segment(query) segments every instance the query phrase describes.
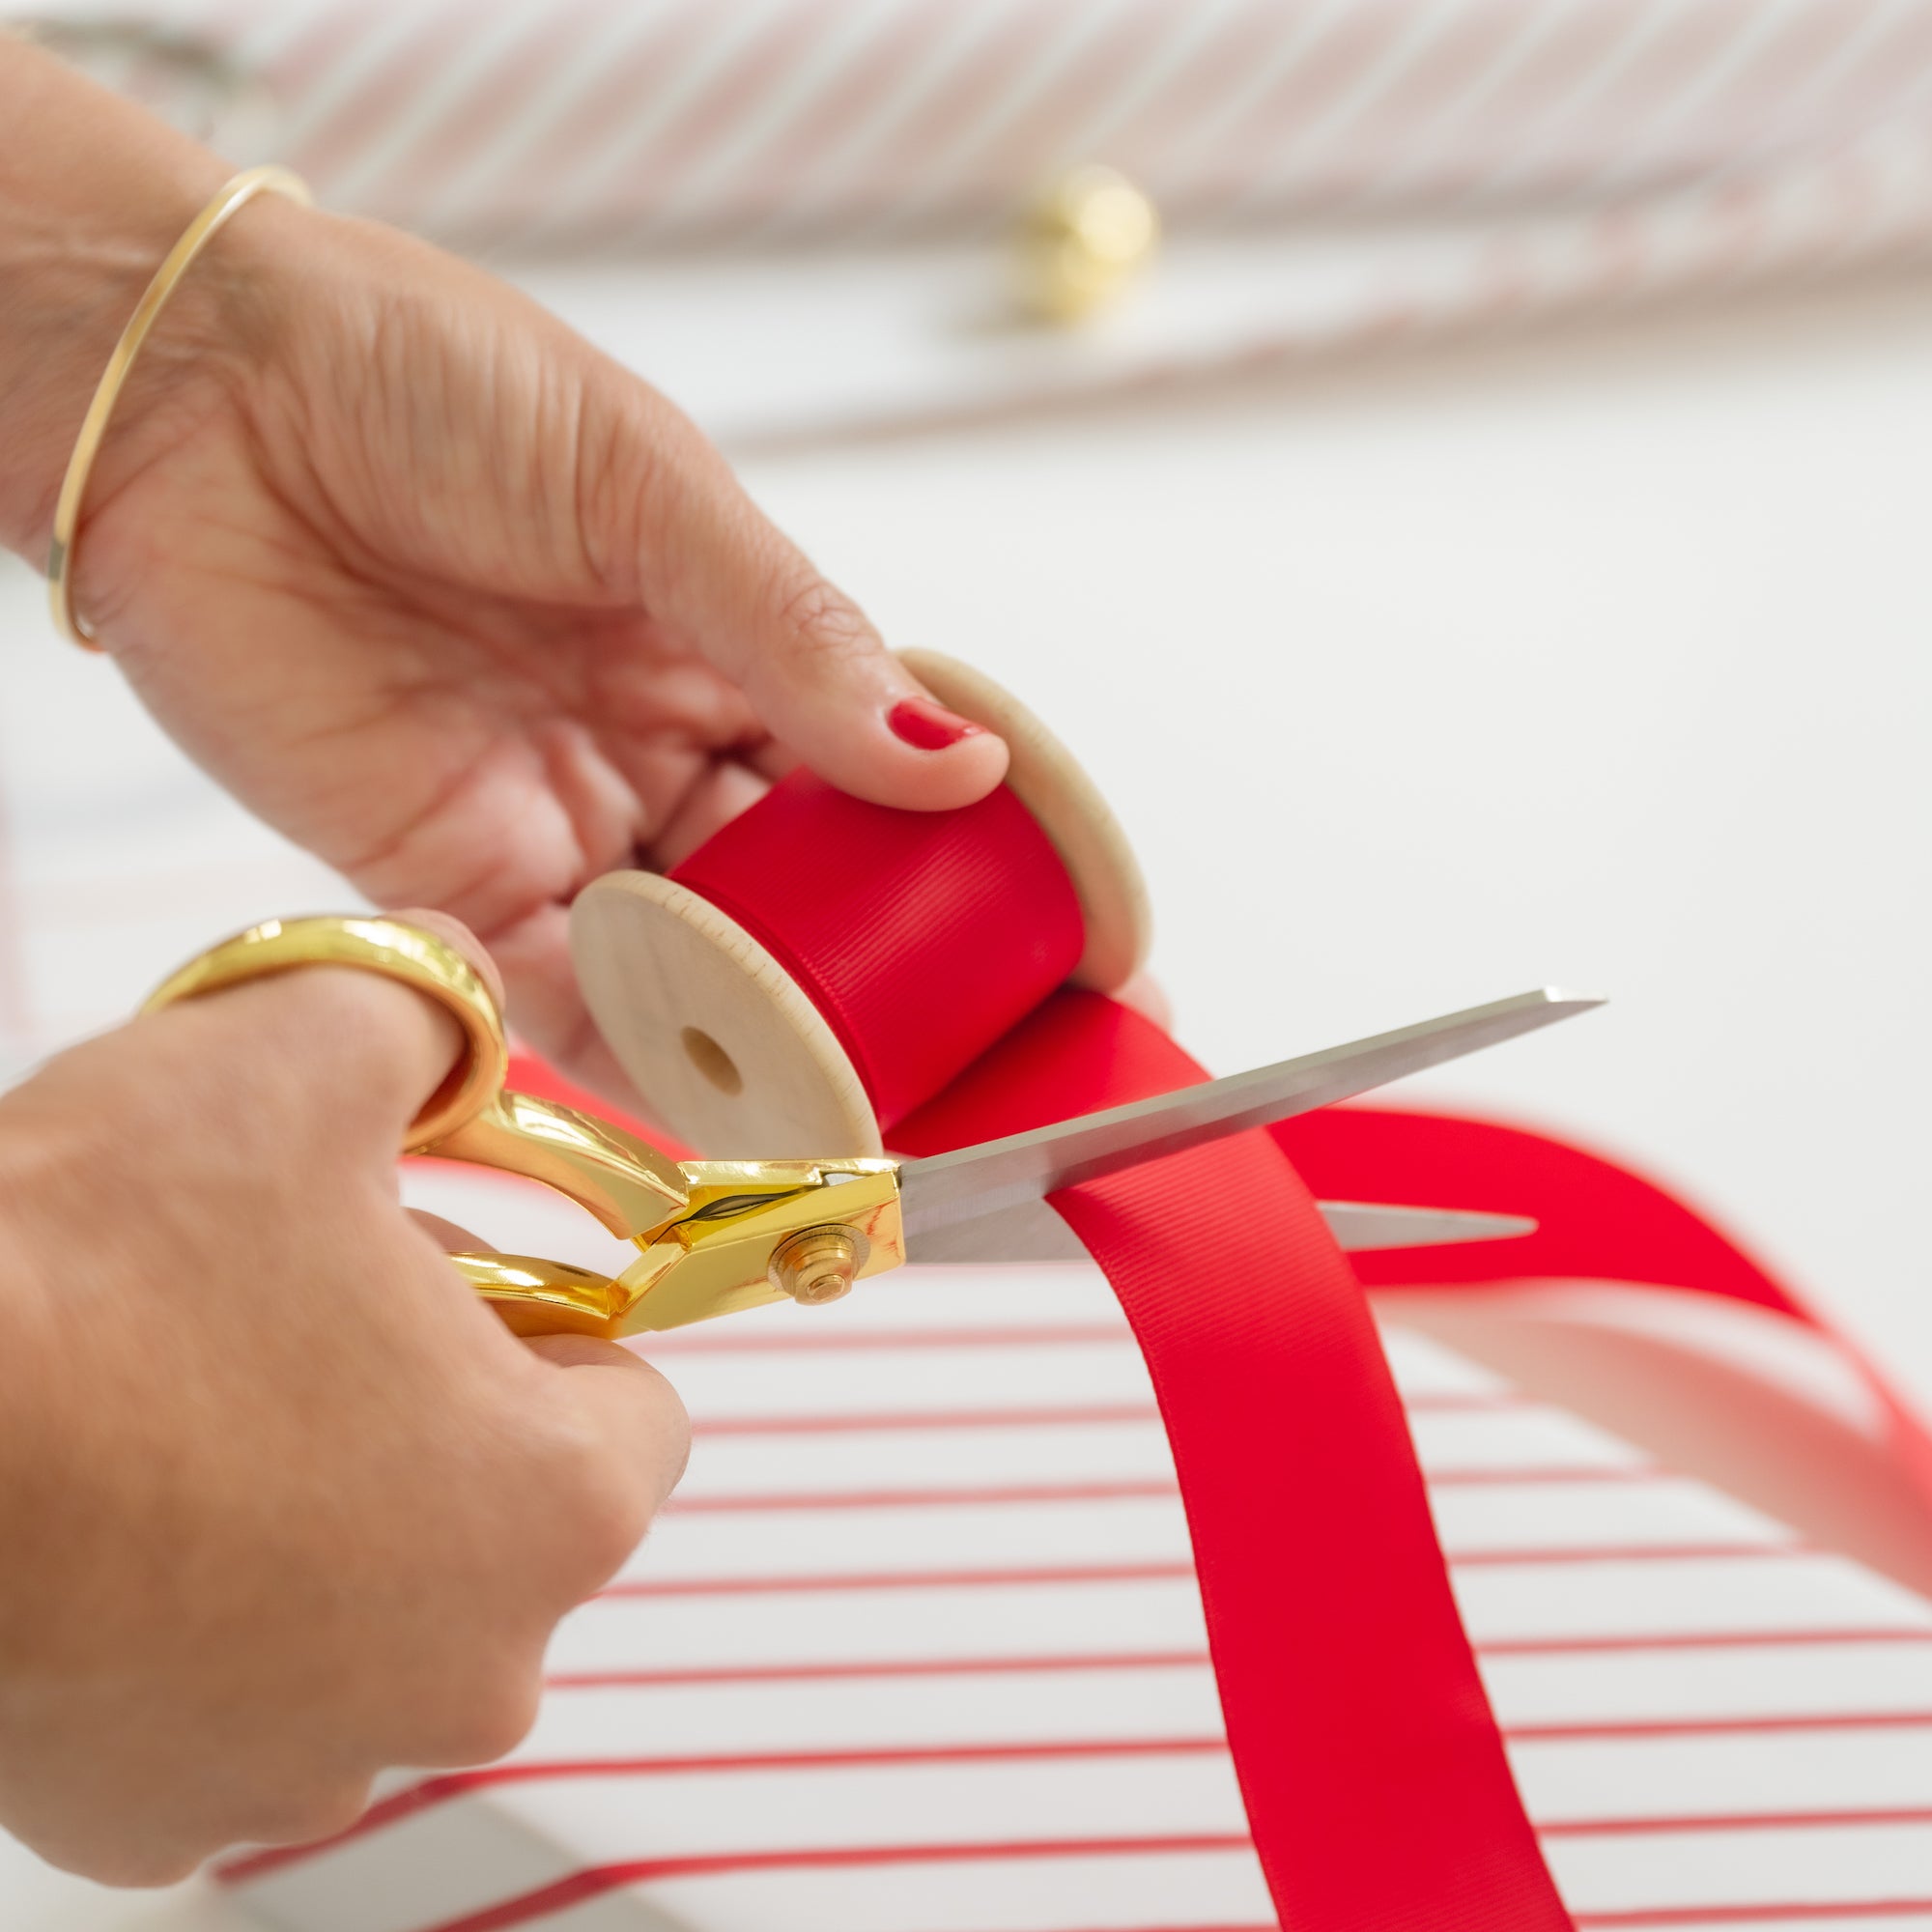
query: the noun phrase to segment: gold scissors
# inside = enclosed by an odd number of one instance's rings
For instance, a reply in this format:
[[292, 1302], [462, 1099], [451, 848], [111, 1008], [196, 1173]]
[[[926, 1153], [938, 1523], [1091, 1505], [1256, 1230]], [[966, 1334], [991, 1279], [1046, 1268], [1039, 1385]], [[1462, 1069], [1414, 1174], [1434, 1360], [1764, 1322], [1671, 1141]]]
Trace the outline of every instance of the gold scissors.
[[[144, 1013], [253, 978], [312, 965], [347, 966], [396, 978], [446, 1008], [463, 1029], [467, 1053], [412, 1126], [403, 1152], [482, 1164], [531, 1178], [563, 1193], [640, 1252], [616, 1277], [535, 1257], [459, 1253], [451, 1261], [518, 1333], [581, 1332], [611, 1337], [676, 1326], [788, 1298], [807, 1305], [839, 1299], [855, 1283], [906, 1263], [1050, 1261], [1085, 1257], [1045, 1198], [1061, 1189], [1320, 1107], [1603, 1004], [1601, 999], [1545, 988], [1281, 1063], [930, 1157], [675, 1161], [632, 1132], [579, 1110], [505, 1088], [510, 1054], [496, 998], [465, 955], [435, 933], [376, 915], [268, 921], [215, 947], [172, 975], [143, 1005]], [[1343, 1247], [1354, 1250], [1429, 1245], [1528, 1234], [1536, 1224], [1520, 1216], [1324, 1201], [1321, 1206]]]

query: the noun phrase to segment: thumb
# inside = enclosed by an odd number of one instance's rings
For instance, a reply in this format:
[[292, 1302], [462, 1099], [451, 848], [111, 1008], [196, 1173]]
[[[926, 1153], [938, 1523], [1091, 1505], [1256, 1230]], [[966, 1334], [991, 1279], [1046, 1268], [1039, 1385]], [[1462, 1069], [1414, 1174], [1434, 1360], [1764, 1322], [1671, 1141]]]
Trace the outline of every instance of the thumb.
[[822, 778], [849, 793], [881, 804], [919, 810], [953, 809], [989, 793], [1005, 774], [1008, 753], [1001, 738], [943, 707], [889, 650], [866, 614], [766, 519], [709, 442], [660, 401], [675, 427], [656, 426], [639, 547], [641, 586], [649, 608], [741, 688], [759, 721]]

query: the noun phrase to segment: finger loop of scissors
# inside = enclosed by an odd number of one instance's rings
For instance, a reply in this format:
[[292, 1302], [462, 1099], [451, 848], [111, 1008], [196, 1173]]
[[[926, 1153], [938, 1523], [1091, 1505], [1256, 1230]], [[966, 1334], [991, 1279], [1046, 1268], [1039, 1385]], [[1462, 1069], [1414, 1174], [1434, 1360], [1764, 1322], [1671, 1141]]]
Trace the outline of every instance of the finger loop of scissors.
[[263, 922], [199, 955], [164, 981], [142, 1005], [144, 1013], [265, 976], [310, 966], [336, 966], [371, 971], [407, 984], [443, 1008], [462, 1029], [466, 1051], [408, 1128], [404, 1152], [413, 1152], [438, 1143], [475, 1118], [502, 1088], [508, 1065], [508, 1050], [501, 1016], [488, 984], [460, 950], [428, 930], [378, 916], [322, 916]]

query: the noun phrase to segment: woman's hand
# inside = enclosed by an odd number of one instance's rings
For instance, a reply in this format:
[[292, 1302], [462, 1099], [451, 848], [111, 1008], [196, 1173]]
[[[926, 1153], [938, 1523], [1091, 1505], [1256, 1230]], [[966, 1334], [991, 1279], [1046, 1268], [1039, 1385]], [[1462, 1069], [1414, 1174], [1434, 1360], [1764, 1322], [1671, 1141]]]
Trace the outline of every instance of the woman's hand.
[[[94, 472], [75, 551], [77, 605], [159, 721], [223, 786], [384, 905], [434, 904], [472, 925], [503, 965], [519, 1030], [579, 1078], [614, 1085], [568, 971], [564, 910], [579, 887], [613, 865], [675, 863], [795, 759], [859, 795], [913, 809], [959, 806], [988, 791], [1004, 772], [1005, 748], [936, 708], [859, 612], [755, 508], [711, 445], [660, 395], [497, 279], [401, 235], [263, 197], [240, 213], [191, 270], [143, 353]], [[9, 203], [37, 239], [14, 278], [0, 272], [0, 413], [13, 399], [18, 461], [38, 465], [30, 511], [0, 488], [0, 530], [34, 554], [86, 394], [145, 276], [226, 169], [29, 49], [0, 46], [0, 115], [20, 128], [0, 158], [0, 271], [6, 270]], [[38, 333], [31, 313], [8, 330], [7, 295], [54, 287], [60, 313], [41, 318], [32, 366], [7, 382], [6, 351]]]
[[6, 1402], [0, 1405], [0, 1524], [7, 1577], [0, 1614], [0, 1823], [54, 1861], [110, 1882], [161, 1883], [230, 1842], [308, 1839], [353, 1822], [383, 1767], [475, 1763], [509, 1748], [531, 1720], [544, 1645], [558, 1617], [604, 1582], [630, 1552], [682, 1468], [688, 1432], [678, 1398], [654, 1371], [620, 1348], [584, 1339], [518, 1344], [396, 1202], [395, 1158], [406, 1126], [450, 1066], [460, 1042], [446, 1014], [399, 983], [355, 970], [308, 968], [176, 1006], [64, 1055], [0, 1102], [0, 1254], [7, 1256]]
[[283, 206], [247, 211], [260, 351], [145, 461], [130, 449], [90, 512], [79, 553], [79, 600], [151, 711], [227, 789], [384, 905], [430, 903], [471, 924], [503, 965], [519, 1030], [578, 1077], [612, 1084], [568, 966], [565, 908], [580, 887], [612, 866], [674, 864], [799, 757], [844, 789], [902, 807], [954, 807], [988, 789], [1005, 768], [1001, 746], [983, 733], [941, 743], [956, 727], [885, 650], [869, 624], [756, 510], [714, 450], [667, 401], [503, 284], [404, 237]]

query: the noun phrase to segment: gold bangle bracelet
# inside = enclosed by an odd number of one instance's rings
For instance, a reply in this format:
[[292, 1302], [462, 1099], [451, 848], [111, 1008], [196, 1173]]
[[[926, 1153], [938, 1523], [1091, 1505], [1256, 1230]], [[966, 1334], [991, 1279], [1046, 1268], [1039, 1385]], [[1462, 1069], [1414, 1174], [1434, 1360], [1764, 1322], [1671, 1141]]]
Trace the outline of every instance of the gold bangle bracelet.
[[75, 609], [71, 578], [73, 549], [86, 487], [117, 400], [138, 354], [162, 308], [207, 243], [237, 212], [260, 192], [275, 192], [304, 205], [312, 204], [311, 192], [299, 177], [280, 166], [265, 165], [234, 175], [192, 220], [155, 273], [119, 338], [92, 398], [66, 470], [56, 507], [46, 572], [52, 619], [65, 637], [90, 650], [102, 648]]

